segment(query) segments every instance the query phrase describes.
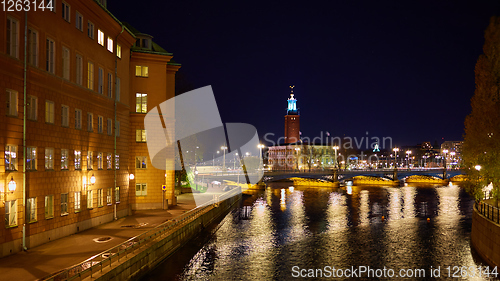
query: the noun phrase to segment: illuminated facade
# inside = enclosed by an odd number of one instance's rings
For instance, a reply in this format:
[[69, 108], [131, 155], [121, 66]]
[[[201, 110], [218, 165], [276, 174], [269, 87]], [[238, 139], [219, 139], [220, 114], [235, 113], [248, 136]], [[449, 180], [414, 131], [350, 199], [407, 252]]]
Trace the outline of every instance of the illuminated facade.
[[[173, 187], [173, 172], [156, 170], [150, 165], [141, 129], [141, 122], [147, 110], [174, 95], [174, 77], [179, 65], [171, 62], [172, 55], [153, 43], [150, 36], [133, 32], [108, 12], [105, 1], [56, 0], [53, 9], [34, 12], [5, 12], [0, 15], [0, 65], [0, 103], [0, 127], [0, 154], [4, 160], [0, 164], [0, 211], [5, 217], [0, 224], [0, 257], [20, 251], [23, 247], [30, 248], [127, 215], [131, 209], [160, 208], [164, 197], [174, 204]], [[15, 192], [8, 191], [8, 182], [16, 182]], [[162, 184], [168, 187], [162, 195]]]
[[285, 143], [297, 143], [300, 139], [300, 117], [299, 112], [297, 106], [297, 100], [294, 98], [293, 89], [294, 86], [291, 86], [292, 90], [290, 97], [288, 100], [287, 113], [285, 117], [285, 133], [284, 135], [285, 139]]

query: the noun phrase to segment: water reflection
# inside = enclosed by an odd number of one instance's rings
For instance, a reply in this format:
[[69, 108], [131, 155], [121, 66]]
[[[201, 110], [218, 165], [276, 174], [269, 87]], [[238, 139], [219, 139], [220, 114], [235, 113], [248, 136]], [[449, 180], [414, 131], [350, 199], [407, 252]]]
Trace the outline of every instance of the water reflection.
[[[261, 280], [290, 279], [293, 265], [302, 268], [321, 268], [328, 265], [338, 268], [348, 268], [352, 266], [369, 266], [373, 268], [425, 268], [428, 275], [430, 267], [465, 266], [478, 266], [477, 262], [472, 258], [469, 241], [472, 206], [472, 200], [459, 186], [423, 186], [407, 185], [403, 187], [353, 186], [349, 194], [347, 190], [315, 187], [293, 187], [282, 184], [272, 184], [265, 190], [254, 194], [250, 203], [246, 199], [240, 210], [251, 210], [248, 219], [241, 219], [237, 210], [226, 217], [211, 239], [198, 249], [197, 253], [189, 258], [177, 278], [184, 280], [202, 279], [225, 280]], [[170, 268], [167, 261], [162, 267]], [[155, 280], [154, 274], [148, 278]]]

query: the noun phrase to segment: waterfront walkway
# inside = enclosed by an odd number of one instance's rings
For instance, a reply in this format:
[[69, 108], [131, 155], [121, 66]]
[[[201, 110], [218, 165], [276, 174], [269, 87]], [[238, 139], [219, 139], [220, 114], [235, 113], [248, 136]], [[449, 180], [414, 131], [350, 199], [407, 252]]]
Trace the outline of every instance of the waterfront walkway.
[[[6, 257], [0, 258], [0, 281], [6, 280], [13, 281], [36, 280], [84, 261], [89, 258], [97, 254], [151, 229], [188, 211], [196, 207], [195, 201], [190, 193], [178, 196], [177, 206], [172, 207], [168, 210], [149, 210], [135, 211], [132, 215], [56, 240], [30, 249], [26, 252], [17, 253]], [[205, 198], [207, 202], [212, 199], [212, 194], [207, 194]]]

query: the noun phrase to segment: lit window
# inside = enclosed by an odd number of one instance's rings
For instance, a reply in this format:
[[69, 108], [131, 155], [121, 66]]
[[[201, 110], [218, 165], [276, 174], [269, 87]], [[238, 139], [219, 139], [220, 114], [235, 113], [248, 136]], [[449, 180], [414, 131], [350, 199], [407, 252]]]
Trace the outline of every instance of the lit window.
[[103, 205], [103, 190], [102, 188], [97, 190], [97, 201], [98, 207], [102, 207]]
[[75, 205], [75, 212], [79, 212], [81, 209], [81, 192], [75, 192], [75, 201], [74, 199], [75, 203], [74, 203]]
[[69, 127], [69, 107], [65, 105], [62, 105], [61, 108], [61, 126], [65, 127]]
[[37, 166], [36, 147], [27, 147], [27, 155], [26, 159], [27, 165], [26, 169], [29, 170], [36, 170], [37, 168]]
[[6, 226], [16, 226], [17, 224], [17, 200], [14, 200], [10, 201], [6, 201], [5, 204], [5, 220]]
[[66, 170], [68, 169], [68, 165], [69, 155], [68, 149], [61, 149], [61, 170]]
[[63, 193], [65, 194], [61, 194], [61, 216], [64, 215], [68, 214], [68, 193]]
[[87, 207], [88, 209], [92, 209], [93, 207], [93, 190], [88, 190], [87, 193]]
[[36, 198], [28, 198], [27, 202], [27, 206], [28, 222], [34, 222], [37, 220], [36, 203]]
[[108, 36], [107, 39], [107, 50], [112, 53], [113, 53], [113, 48], [114, 48], [113, 44], [113, 40], [112, 38]]
[[92, 170], [93, 168], [93, 151], [88, 151], [87, 158], [87, 170]]
[[102, 45], [103, 47], [104, 45], [104, 34], [99, 28], [98, 31], [98, 44]]
[[137, 65], [136, 68], [136, 76], [141, 77], [148, 77], [148, 66], [141, 66]]
[[27, 118], [30, 120], [36, 121], [37, 119], [37, 97], [32, 96], [28, 96], [27, 109]]
[[70, 22], [70, 7], [67, 3], [63, 2], [62, 3], [62, 18], [68, 22]]
[[53, 74], [55, 73], [55, 43], [53, 39], [47, 38], [46, 41], [46, 71], [47, 71]]
[[54, 149], [52, 148], [45, 148], [45, 169], [48, 170], [53, 170], [54, 168]]
[[88, 21], [88, 30], [87, 28], [88, 36], [89, 38], [94, 39], [94, 24], [92, 22]]
[[6, 42], [6, 46], [7, 48], [6, 53], [11, 56], [17, 58], [18, 58], [18, 42], [19, 38], [18, 21], [12, 18], [8, 17], [7, 19]]
[[68, 48], [64, 47], [62, 47], [62, 58], [63, 74], [63, 78], [67, 80], [71, 79], [70, 78], [70, 52]]
[[13, 171], [17, 170], [17, 146], [11, 145], [6, 145], [5, 150], [5, 170], [8, 170]]
[[7, 89], [6, 91], [7, 97], [7, 104], [6, 102], [7, 108], [7, 115], [17, 117], [18, 113], [18, 105], [17, 107], [18, 102], [17, 100], [18, 92], [16, 91]]
[[83, 17], [77, 10], [75, 20], [75, 27], [79, 30], [83, 32]]
[[104, 169], [103, 168], [103, 154], [102, 152], [98, 152], [97, 157], [97, 163], [98, 167], [96, 167], [100, 170]]
[[145, 183], [136, 183], [136, 196], [146, 196], [147, 194], [147, 184]]
[[82, 127], [81, 123], [82, 124], [81, 120], [82, 116], [82, 111], [79, 109], [75, 109], [75, 129], [81, 129]]
[[146, 130], [142, 129], [137, 129], [136, 132], [136, 142], [146, 142]]
[[33, 66], [38, 66], [38, 31], [30, 28], [28, 30], [28, 45], [28, 63]]
[[112, 169], [112, 155], [113, 154], [109, 153], [107, 155], [107, 169], [110, 170]]
[[117, 44], [117, 51], [116, 49], [117, 57], [120, 58], [121, 58], [122, 54], [122, 52], [121, 45], [119, 44]]
[[139, 169], [146, 169], [147, 167], [146, 165], [147, 161], [147, 157], [145, 156], [136, 156], [136, 168]]
[[47, 123], [54, 124], [54, 102], [50, 101], [47, 100], [45, 103], [45, 122]]
[[74, 157], [75, 170], [81, 170], [81, 151], [77, 150], [74, 151], [75, 159]]
[[110, 205], [112, 204], [112, 188], [110, 187], [108, 188], [107, 189], [107, 204]]
[[49, 195], [45, 196], [45, 218], [48, 219], [53, 218], [54, 212], [54, 196], [52, 195]]
[[115, 187], [115, 201], [116, 203], [120, 203], [120, 187]]
[[143, 93], [136, 93], [136, 112], [141, 113], [147, 113], [147, 94]]
[[87, 88], [93, 90], [94, 88], [94, 65], [93, 63], [89, 61], [88, 64], [87, 81]]
[[116, 155], [115, 156], [115, 169], [118, 170], [120, 169], [120, 159], [118, 154]]

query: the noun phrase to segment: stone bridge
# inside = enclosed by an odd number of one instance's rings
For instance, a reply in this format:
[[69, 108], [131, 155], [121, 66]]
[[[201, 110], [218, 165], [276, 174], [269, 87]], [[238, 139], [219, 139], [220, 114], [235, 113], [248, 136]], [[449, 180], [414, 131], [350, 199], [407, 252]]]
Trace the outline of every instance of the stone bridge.
[[378, 177], [394, 181], [399, 181], [411, 176], [419, 175], [422, 176], [426, 176], [439, 179], [449, 179], [458, 175], [465, 174], [464, 170], [456, 169], [396, 169], [389, 169], [355, 170], [332, 170], [312, 171], [273, 171], [265, 172], [263, 178], [264, 182], [269, 182], [283, 180], [291, 178], [297, 178], [314, 179], [332, 182], [338, 181], [341, 182], [346, 181], [358, 176]]

